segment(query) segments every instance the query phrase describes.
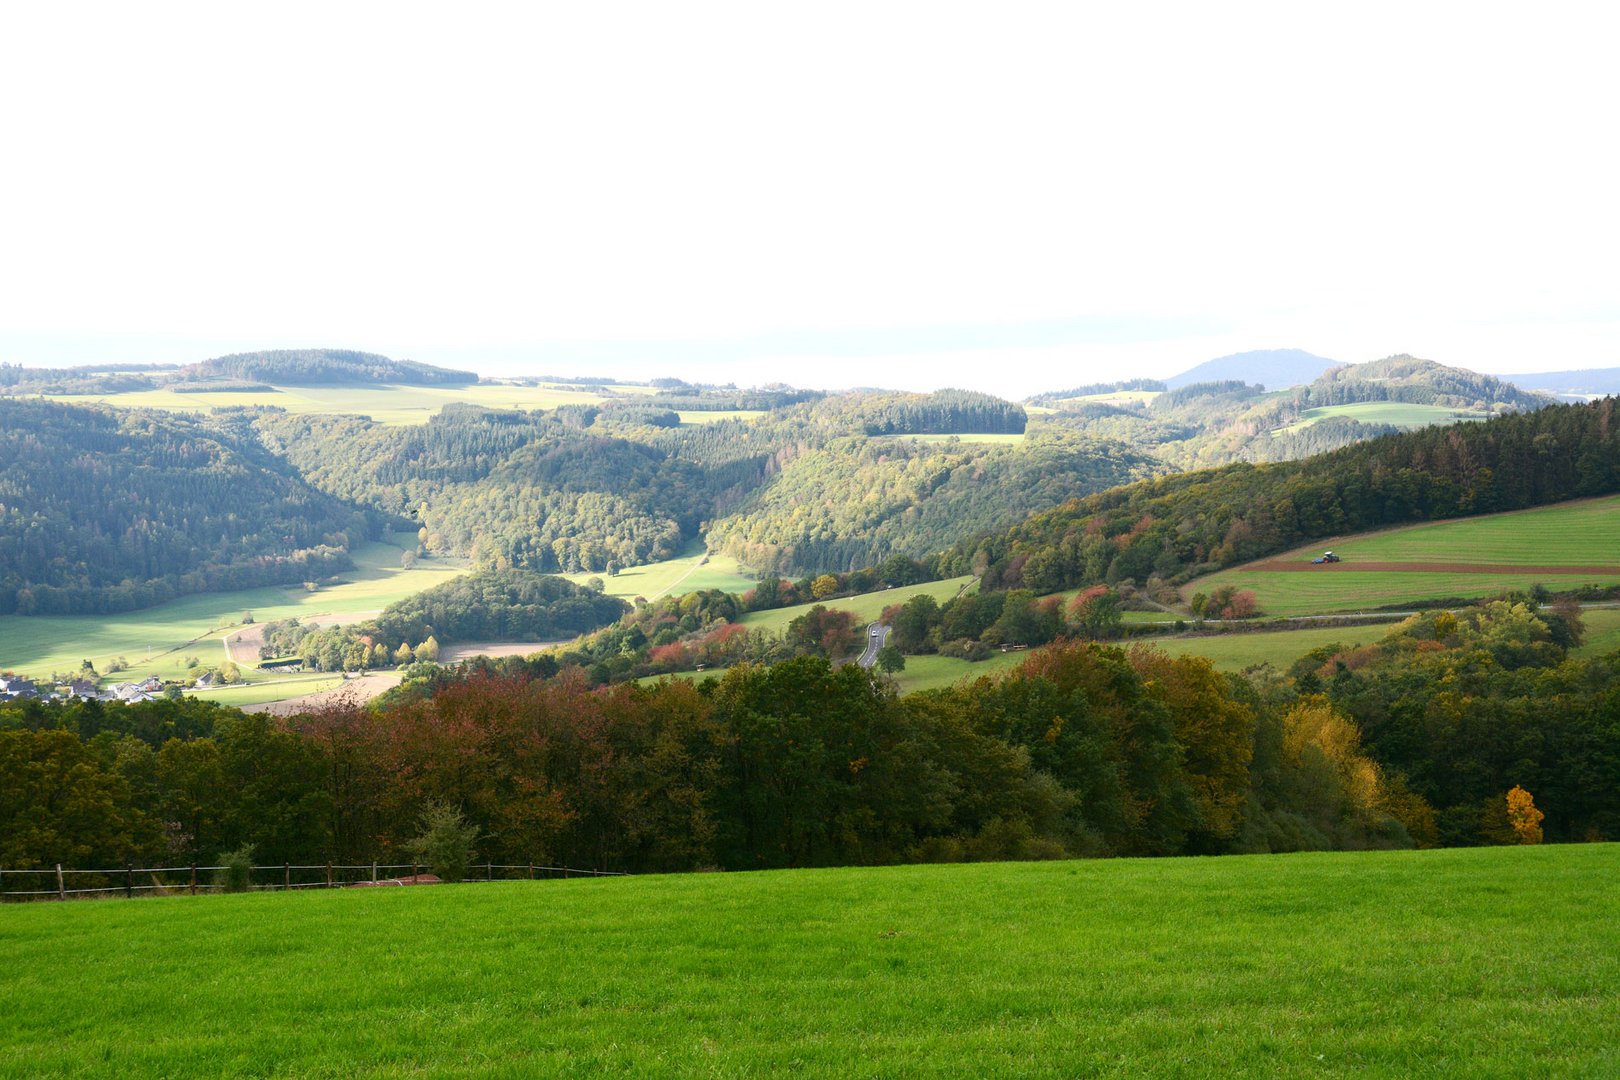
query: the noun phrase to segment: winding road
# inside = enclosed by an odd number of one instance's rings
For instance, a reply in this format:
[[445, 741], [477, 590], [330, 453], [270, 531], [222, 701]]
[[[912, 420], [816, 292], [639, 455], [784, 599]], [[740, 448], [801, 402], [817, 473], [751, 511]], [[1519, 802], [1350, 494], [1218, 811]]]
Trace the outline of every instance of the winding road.
[[874, 622], [868, 626], [866, 648], [857, 662], [862, 668], [870, 670], [874, 666], [878, 652], [882, 649], [892, 628], [879, 622]]

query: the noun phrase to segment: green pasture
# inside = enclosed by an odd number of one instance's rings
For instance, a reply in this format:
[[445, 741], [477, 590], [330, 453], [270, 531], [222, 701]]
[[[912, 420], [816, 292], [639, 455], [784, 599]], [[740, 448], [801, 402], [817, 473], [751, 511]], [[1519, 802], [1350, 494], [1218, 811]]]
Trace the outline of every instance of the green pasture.
[[726, 592], [743, 593], [758, 583], [733, 557], [705, 553], [701, 541], [695, 541], [677, 558], [627, 568], [612, 576], [602, 573], [577, 573], [561, 575], [580, 586], [593, 578], [601, 578], [606, 594], [632, 601], [637, 595], [653, 601], [667, 594], [679, 595], [707, 589], [719, 589]]
[[1292, 630], [1243, 632], [1201, 636], [1182, 636], [1150, 639], [1151, 643], [1173, 656], [1194, 655], [1209, 658], [1218, 670], [1233, 672], [1268, 663], [1279, 669], [1285, 669], [1302, 656], [1316, 648], [1337, 643], [1349, 648], [1378, 641], [1389, 632], [1393, 623], [1355, 626], [1320, 627]]
[[1573, 651], [1573, 655], [1581, 657], [1602, 656], [1620, 650], [1620, 608], [1593, 608], [1582, 611], [1586, 634], [1584, 643]]
[[341, 684], [343, 680], [338, 674], [305, 674], [266, 678], [252, 682], [213, 689], [186, 691], [189, 696], [219, 704], [240, 707], [285, 700], [331, 689]]
[[1184, 596], [1228, 584], [1255, 592], [1263, 615], [1281, 617], [1316, 614], [1365, 612], [1419, 602], [1457, 598], [1465, 601], [1515, 590], [1528, 591], [1539, 583], [1556, 590], [1590, 584], [1620, 584], [1620, 575], [1575, 577], [1562, 575], [1402, 572], [1360, 572], [1340, 567], [1320, 575], [1294, 572], [1228, 571], [1206, 578], [1198, 579], [1183, 588]]
[[[1620, 583], [1620, 497], [1612, 496], [1522, 511], [1437, 522], [1355, 536], [1329, 538], [1270, 559], [1304, 563], [1329, 548], [1344, 558], [1342, 563], [1299, 571], [1267, 571], [1239, 567], [1197, 579], [1182, 589], [1185, 597], [1227, 585], [1255, 591], [1263, 613], [1276, 616], [1359, 610], [1423, 600], [1482, 597], [1541, 584], [1557, 592], [1587, 584]], [[1616, 566], [1616, 574], [1475, 573], [1438, 570], [1408, 571], [1357, 571], [1357, 563], [1406, 562], [1540, 566]]]
[[767, 414], [765, 410], [676, 410], [682, 426], [693, 426], [731, 419], [740, 420], [752, 420]]
[[1293, 433], [1329, 417], [1342, 416], [1367, 424], [1387, 424], [1402, 428], [1416, 428], [1467, 420], [1489, 419], [1494, 413], [1460, 409], [1441, 406], [1392, 402], [1363, 402], [1310, 409], [1302, 414], [1302, 419], [1294, 424], [1274, 430], [1273, 435]]
[[902, 694], [950, 687], [964, 680], [995, 674], [1017, 668], [1031, 654], [1027, 649], [1023, 651], [995, 652], [985, 660], [973, 662], [961, 659], [934, 655], [907, 656], [904, 669], [894, 675]]
[[1061, 403], [1075, 402], [1080, 403], [1096, 403], [1114, 405], [1147, 404], [1157, 398], [1163, 392], [1155, 391], [1115, 391], [1111, 392], [1059, 399]]
[[5, 909], [0, 926], [0, 1076], [331, 1077], [629, 1075], [923, 1077], [1222, 1076], [1610, 1076], [1620, 1072], [1619, 846], [1598, 845], [809, 870], [29, 904]]
[[961, 588], [974, 580], [970, 575], [945, 580], [895, 588], [850, 597], [821, 601], [773, 610], [748, 613], [738, 621], [751, 629], [783, 630], [795, 619], [818, 605], [853, 612], [863, 624], [876, 620], [884, 609], [892, 605], [905, 603], [915, 596], [925, 594], [932, 596], [941, 603], [956, 595]]
[[116, 615], [0, 616], [0, 667], [44, 678], [54, 671], [75, 672], [83, 659], [90, 659], [103, 672], [107, 662], [123, 655], [131, 664], [129, 671], [115, 676], [120, 680], [148, 677], [178, 678], [185, 672], [184, 657], [196, 655], [203, 667], [217, 666], [225, 660], [223, 636], [240, 632], [243, 614], [250, 611], [257, 622], [332, 614], [347, 621], [368, 616], [395, 602], [465, 573], [464, 561], [438, 558], [420, 560], [412, 570], [401, 569], [402, 548], [389, 543], [375, 542], [361, 545], [352, 553], [357, 568], [344, 574], [344, 584], [322, 587], [312, 594], [299, 586], [276, 586], [190, 596], [150, 608]]
[[[1218, 670], [1235, 672], [1266, 663], [1283, 670], [1306, 653], [1327, 644], [1340, 643], [1347, 648], [1381, 639], [1391, 627], [1383, 624], [1367, 626], [1314, 627], [1298, 630], [1254, 632], [1195, 636], [1191, 635], [1137, 638], [1113, 643], [1126, 648], [1138, 643], [1161, 649], [1172, 656], [1193, 655], [1208, 657]], [[988, 659], [976, 662], [934, 655], [907, 656], [905, 668], [895, 676], [902, 693], [947, 687], [964, 680], [1017, 668], [1034, 650], [994, 653]], [[1620, 640], [1620, 618], [1616, 619], [1616, 638]]]
[[[268, 393], [178, 393], [166, 390], [96, 395], [52, 395], [48, 400], [76, 403], [96, 402], [131, 408], [154, 408], [172, 411], [199, 411], [228, 406], [276, 406], [298, 414], [351, 414], [368, 416], [380, 423], [394, 425], [424, 423], [451, 402], [467, 402], [492, 408], [549, 409], [565, 404], [595, 404], [607, 399], [595, 391], [561, 385], [524, 386], [495, 383], [482, 383], [464, 386], [438, 387], [387, 384], [369, 386], [279, 387]], [[643, 388], [615, 387], [615, 391], [632, 391]]]

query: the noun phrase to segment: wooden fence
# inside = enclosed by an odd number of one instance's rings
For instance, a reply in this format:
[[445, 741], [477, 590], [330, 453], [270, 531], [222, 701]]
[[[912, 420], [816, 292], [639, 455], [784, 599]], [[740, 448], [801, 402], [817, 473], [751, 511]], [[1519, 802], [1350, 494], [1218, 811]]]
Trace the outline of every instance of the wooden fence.
[[[145, 895], [196, 895], [200, 892], [229, 891], [219, 876], [228, 869], [223, 866], [140, 867], [128, 866], [121, 869], [67, 869], [58, 863], [51, 869], [0, 869], [0, 902]], [[429, 869], [419, 864], [372, 864], [271, 865], [250, 867], [248, 890], [265, 891], [401, 884], [412, 882]], [[537, 864], [483, 864], [470, 865], [467, 880], [487, 882], [599, 876], [625, 876], [625, 872], [580, 869]]]

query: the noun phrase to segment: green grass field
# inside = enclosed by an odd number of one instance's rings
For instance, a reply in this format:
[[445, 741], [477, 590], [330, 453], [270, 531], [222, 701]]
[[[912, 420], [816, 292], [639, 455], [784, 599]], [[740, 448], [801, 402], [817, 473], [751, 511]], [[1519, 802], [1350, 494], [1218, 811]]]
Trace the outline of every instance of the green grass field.
[[1150, 403], [1163, 392], [1157, 391], [1114, 391], [1110, 392], [1060, 399], [1063, 402], [1096, 403], [1118, 405], [1143, 404]]
[[806, 613], [818, 603], [831, 609], [847, 610], [856, 614], [863, 624], [875, 621], [885, 608], [895, 604], [903, 604], [916, 595], [929, 594], [942, 603], [955, 595], [965, 585], [974, 580], [970, 575], [940, 581], [889, 589], [847, 598], [834, 599], [767, 611], [746, 614], [738, 621], [752, 629], [782, 630], [794, 619]]
[[1344, 563], [1300, 571], [1272, 571], [1235, 568], [1193, 581], [1182, 590], [1185, 596], [1226, 585], [1255, 590], [1263, 613], [1276, 616], [1354, 611], [1414, 601], [1459, 597], [1482, 597], [1543, 584], [1556, 591], [1586, 584], [1620, 583], [1620, 574], [1458, 573], [1441, 569], [1357, 572], [1356, 564], [1382, 562], [1521, 565], [1526, 566], [1620, 566], [1620, 497], [1612, 496], [1516, 512], [1440, 522], [1356, 536], [1326, 538], [1313, 545], [1274, 558], [1303, 563], [1328, 548], [1343, 556]]
[[1572, 654], [1579, 657], [1602, 656], [1620, 649], [1620, 608], [1585, 609], [1583, 616], [1586, 632], [1585, 641]]
[[[527, 386], [490, 383], [456, 387], [433, 387], [381, 384], [375, 386], [277, 387], [274, 393], [176, 393], [167, 389], [108, 395], [56, 395], [47, 399], [72, 403], [97, 402], [132, 408], [154, 408], [172, 411], [201, 411], [224, 406], [276, 406], [297, 414], [364, 414], [381, 423], [394, 425], [424, 423], [451, 402], [467, 402], [493, 408], [549, 409], [565, 404], [594, 404], [605, 400], [604, 395], [586, 390], [547, 385]], [[618, 391], [641, 391], [649, 388], [614, 387]]]
[[706, 554], [701, 541], [694, 541], [680, 557], [624, 569], [617, 575], [581, 573], [561, 575], [578, 585], [594, 578], [601, 578], [606, 594], [630, 600], [640, 596], [653, 601], [665, 595], [679, 595], [707, 589], [715, 589], [740, 594], [755, 586], [756, 580], [733, 557]]
[[975, 662], [935, 655], [906, 656], [905, 668], [894, 676], [902, 694], [950, 687], [964, 680], [995, 674], [1017, 668], [1030, 655], [1027, 651], [994, 652], [988, 659]]
[[0, 916], [0, 1076], [746, 1076], [768, 1074], [853, 1077], [1294, 1076], [1596, 1076], [1620, 1073], [1619, 845], [1557, 847], [815, 870], [20, 905]]
[[694, 426], [728, 419], [751, 420], [766, 414], [764, 410], [676, 410], [682, 426]]
[[1298, 431], [1326, 418], [1341, 416], [1369, 424], [1387, 424], [1407, 429], [1460, 421], [1485, 419], [1495, 414], [1439, 406], [1393, 402], [1364, 402], [1306, 410], [1299, 422], [1276, 430], [1272, 434], [1285, 434]]
[[263, 679], [255, 682], [212, 689], [187, 691], [189, 695], [218, 704], [241, 707], [279, 701], [332, 689], [344, 682], [338, 674], [305, 674]]
[[239, 631], [243, 613], [251, 611], [257, 621], [330, 614], [350, 619], [382, 610], [387, 605], [465, 573], [461, 560], [423, 559], [411, 571], [401, 569], [402, 548], [389, 543], [375, 542], [362, 545], [353, 552], [356, 569], [343, 575], [346, 583], [307, 592], [300, 586], [276, 586], [230, 592], [195, 595], [139, 611], [116, 615], [0, 617], [0, 668], [43, 677], [54, 671], [76, 671], [82, 659], [91, 659], [100, 671], [115, 657], [126, 656], [132, 667], [117, 678], [178, 678], [185, 670], [184, 657], [196, 655], [204, 667], [216, 666], [225, 659], [223, 635]]
[[1389, 632], [1393, 624], [1377, 624], [1213, 635], [1209, 636], [1151, 639], [1152, 643], [1172, 655], [1194, 655], [1208, 657], [1218, 670], [1234, 672], [1267, 663], [1283, 670], [1306, 653], [1325, 645], [1339, 643], [1348, 648], [1377, 641]]

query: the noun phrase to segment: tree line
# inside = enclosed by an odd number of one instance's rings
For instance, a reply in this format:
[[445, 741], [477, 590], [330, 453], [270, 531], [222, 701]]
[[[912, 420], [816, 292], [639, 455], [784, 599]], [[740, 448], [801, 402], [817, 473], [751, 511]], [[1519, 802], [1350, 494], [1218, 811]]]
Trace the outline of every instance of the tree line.
[[1513, 842], [1504, 800], [1515, 787], [1533, 794], [1550, 841], [1605, 839], [1620, 834], [1620, 728], [1614, 721], [1617, 657], [1569, 659], [1579, 621], [1518, 600], [1410, 619], [1372, 647], [1319, 649], [1284, 674], [1222, 675], [1204, 659], [1092, 642], [1060, 642], [1034, 654], [1016, 671], [898, 699], [883, 678], [810, 655], [772, 666], [739, 665], [718, 679], [590, 688], [577, 668], [547, 679], [490, 672], [444, 685], [434, 696], [277, 719], [185, 702], [12, 704], [0, 714], [0, 859], [9, 867], [122, 865], [125, 859], [206, 860], [249, 843], [266, 862], [390, 860], [414, 834], [421, 810], [434, 804], [460, 808], [481, 833], [479, 857], [645, 871], [1114, 855], [1168, 855]]

